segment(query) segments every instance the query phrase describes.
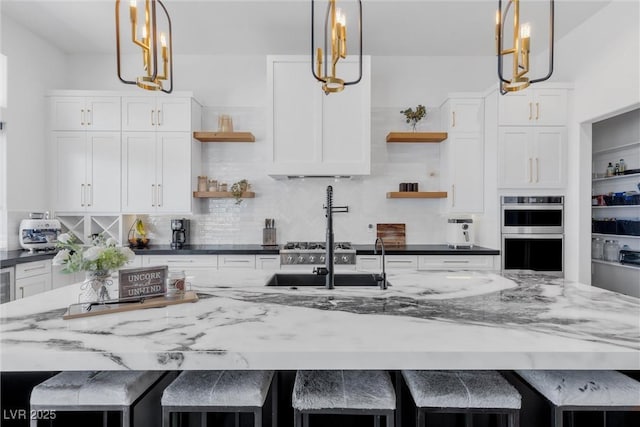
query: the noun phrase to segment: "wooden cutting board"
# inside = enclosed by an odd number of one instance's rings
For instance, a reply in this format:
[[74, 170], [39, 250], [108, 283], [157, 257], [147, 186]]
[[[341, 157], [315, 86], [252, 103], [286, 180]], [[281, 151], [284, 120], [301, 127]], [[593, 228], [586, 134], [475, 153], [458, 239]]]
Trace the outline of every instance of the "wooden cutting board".
[[377, 224], [377, 237], [382, 238], [385, 246], [406, 246], [406, 228], [405, 224], [401, 224]]

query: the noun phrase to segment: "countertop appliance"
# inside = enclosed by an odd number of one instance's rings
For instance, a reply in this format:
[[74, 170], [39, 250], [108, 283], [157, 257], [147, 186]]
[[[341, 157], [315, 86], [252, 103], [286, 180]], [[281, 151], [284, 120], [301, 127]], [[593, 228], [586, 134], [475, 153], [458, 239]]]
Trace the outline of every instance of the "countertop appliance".
[[449, 218], [447, 225], [447, 243], [449, 247], [458, 249], [459, 248], [469, 249], [473, 247], [474, 243], [473, 226], [473, 219], [469, 218]]
[[189, 236], [190, 222], [188, 219], [183, 218], [179, 219], [171, 219], [172, 241], [170, 245], [172, 249], [181, 249], [188, 244], [189, 240]]
[[619, 252], [620, 259], [620, 263], [627, 265], [630, 265], [640, 267], [640, 251], [630, 250], [625, 249]]
[[33, 252], [37, 250], [50, 250], [55, 249], [58, 236], [61, 232], [61, 225], [59, 221], [55, 219], [49, 219], [49, 215], [47, 211], [44, 213], [31, 213], [30, 218], [21, 220], [19, 228], [19, 241], [22, 248]]
[[564, 235], [563, 196], [503, 196], [501, 199], [502, 269], [512, 271], [538, 271], [563, 276], [564, 264]]
[[[287, 242], [279, 252], [281, 268], [286, 268], [296, 266], [311, 267], [324, 265], [326, 258], [326, 242]], [[355, 268], [356, 260], [356, 251], [352, 246], [350, 242], [334, 242], [334, 264], [337, 266], [346, 266]]]

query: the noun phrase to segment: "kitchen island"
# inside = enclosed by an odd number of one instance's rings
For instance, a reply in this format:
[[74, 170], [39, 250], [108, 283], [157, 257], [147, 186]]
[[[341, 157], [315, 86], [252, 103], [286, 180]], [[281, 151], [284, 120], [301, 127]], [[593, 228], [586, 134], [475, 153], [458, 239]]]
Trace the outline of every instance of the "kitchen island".
[[264, 287], [272, 271], [247, 270], [217, 273], [211, 284], [194, 287], [201, 299], [194, 303], [68, 320], [61, 319], [68, 305], [77, 301], [80, 284], [75, 284], [0, 306], [0, 362], [2, 371], [106, 370], [291, 369], [599, 369], [640, 370], [640, 299], [623, 295], [545, 275], [458, 271], [413, 272], [387, 275], [390, 285], [386, 291], [374, 287], [312, 288]]

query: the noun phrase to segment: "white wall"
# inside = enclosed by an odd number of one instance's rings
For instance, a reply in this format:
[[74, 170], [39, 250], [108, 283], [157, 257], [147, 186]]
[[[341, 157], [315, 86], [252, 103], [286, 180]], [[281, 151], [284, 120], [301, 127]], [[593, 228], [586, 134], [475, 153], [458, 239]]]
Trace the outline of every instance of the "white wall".
[[51, 204], [49, 182], [50, 165], [47, 160], [48, 156], [45, 131], [46, 111], [44, 100], [44, 92], [51, 88], [66, 85], [66, 59], [63, 53], [45, 40], [41, 39], [3, 14], [1, 32], [2, 50], [8, 59], [8, 107], [4, 118], [7, 123], [6, 140], [6, 168], [0, 175], [7, 185], [7, 240], [6, 247], [17, 248], [17, 220], [28, 212], [46, 210]]
[[590, 123], [640, 106], [640, 3], [635, 0], [615, 0], [558, 42], [556, 49], [556, 67], [553, 78], [558, 81], [573, 81], [575, 90], [568, 129], [569, 144], [568, 159], [568, 180], [566, 204], [566, 254], [566, 277], [590, 284], [591, 178], [591, 140]]

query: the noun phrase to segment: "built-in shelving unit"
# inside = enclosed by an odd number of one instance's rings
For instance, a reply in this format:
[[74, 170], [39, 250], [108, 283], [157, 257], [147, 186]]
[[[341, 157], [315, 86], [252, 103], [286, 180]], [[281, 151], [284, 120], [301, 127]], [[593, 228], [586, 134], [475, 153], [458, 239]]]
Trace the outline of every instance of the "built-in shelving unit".
[[[197, 192], [193, 192], [193, 197], [198, 198], [233, 198], [235, 197], [232, 192], [199, 192], [195, 191]], [[240, 198], [255, 198], [255, 192], [243, 192]]]
[[609, 234], [601, 233], [592, 233], [593, 238], [594, 237], [601, 237], [607, 239], [612, 239], [618, 237], [622, 237], [630, 239], [640, 239], [640, 236], [628, 235]]
[[255, 142], [255, 136], [250, 132], [207, 132], [202, 131], [198, 132], [193, 132], [194, 138], [202, 142]]
[[617, 146], [600, 150], [594, 150], [592, 154], [595, 156], [602, 154], [606, 154], [613, 153], [626, 150], [635, 148], [640, 147], [640, 141], [636, 142], [634, 142]]
[[413, 199], [420, 198], [447, 198], [447, 192], [388, 192], [386, 197], [391, 199], [398, 198], [409, 198]]
[[598, 182], [613, 181], [627, 179], [632, 178], [636, 178], [640, 177], [640, 173], [636, 173], [634, 174], [630, 174], [620, 175], [609, 177], [596, 178], [592, 179], [592, 182]]
[[441, 142], [446, 139], [448, 136], [447, 132], [390, 132], [386, 138], [386, 143], [437, 143]]

